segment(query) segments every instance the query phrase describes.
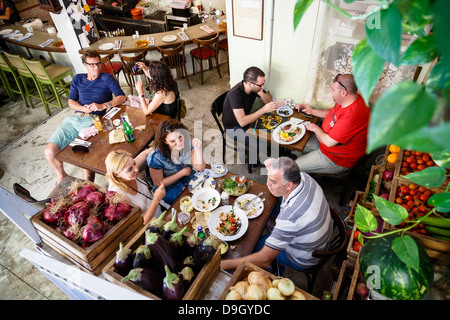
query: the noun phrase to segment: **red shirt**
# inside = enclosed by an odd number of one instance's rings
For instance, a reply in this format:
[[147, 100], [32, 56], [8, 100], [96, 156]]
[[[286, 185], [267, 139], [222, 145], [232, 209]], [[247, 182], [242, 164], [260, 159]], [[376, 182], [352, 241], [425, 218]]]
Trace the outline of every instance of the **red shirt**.
[[322, 130], [339, 143], [332, 147], [328, 147], [320, 142], [320, 149], [327, 157], [341, 167], [352, 168], [357, 162], [366, 153], [368, 128], [370, 114], [370, 110], [366, 105], [362, 97], [358, 94], [357, 98], [349, 107], [343, 108], [337, 104], [331, 109], [325, 118], [322, 125]]

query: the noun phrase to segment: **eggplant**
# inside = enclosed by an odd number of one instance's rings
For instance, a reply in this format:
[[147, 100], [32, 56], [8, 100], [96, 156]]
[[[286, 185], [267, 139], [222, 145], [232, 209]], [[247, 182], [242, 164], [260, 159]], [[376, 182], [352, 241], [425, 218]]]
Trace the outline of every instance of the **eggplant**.
[[165, 223], [162, 230], [161, 234], [165, 239], [169, 240], [171, 234], [178, 232], [178, 226], [176, 221], [177, 217], [177, 213], [175, 212], [174, 212], [171, 220]]
[[162, 290], [163, 280], [162, 276], [155, 271], [151, 269], [143, 268], [136, 268], [131, 270], [127, 276], [122, 279], [122, 282], [131, 281], [140, 287], [158, 296], [158, 297], [162, 297]]
[[166, 210], [157, 218], [153, 218], [149, 223], [147, 230], [151, 231], [149, 232], [161, 233], [163, 229], [164, 224], [163, 220], [167, 212], [167, 210]]
[[179, 272], [179, 276], [182, 280], [185, 291], [187, 291], [192, 283], [195, 277], [194, 271], [193, 270], [190, 266], [186, 266]]
[[[171, 234], [169, 239], [169, 243], [170, 245], [173, 249], [174, 255], [179, 259], [177, 260], [181, 260], [179, 255], [180, 248], [182, 247], [184, 243], [186, 238], [187, 237], [182, 234], [187, 230], [187, 227], [184, 227], [183, 229], [178, 232]], [[184, 258], [184, 257], [180, 257], [182, 258]]]
[[220, 240], [217, 236], [211, 235], [201, 241], [197, 247], [194, 252], [194, 258], [195, 268], [199, 271], [207, 263], [212, 260], [214, 256], [220, 245]]
[[181, 249], [181, 255], [184, 257], [193, 256], [194, 254], [195, 249], [198, 245], [202, 239], [201, 239], [194, 233], [186, 239]]
[[135, 251], [133, 254], [133, 260], [132, 267], [133, 269], [138, 268], [152, 268], [152, 262], [151, 258], [152, 258], [150, 249], [148, 246], [144, 245], [140, 245]]
[[163, 296], [164, 299], [171, 300], [181, 300], [184, 295], [185, 292], [183, 282], [180, 278], [176, 273], [171, 272], [167, 265], [163, 268], [165, 268], [166, 275], [163, 280], [162, 290]]
[[175, 272], [177, 269], [177, 261], [174, 254], [173, 250], [168, 241], [161, 235], [157, 233], [152, 233], [146, 230], [145, 235], [145, 244], [150, 248], [151, 254], [154, 259], [158, 269], [163, 276], [165, 273], [164, 267], [167, 265], [169, 267], [170, 271]]
[[127, 275], [132, 268], [132, 250], [128, 248], [124, 248], [122, 242], [121, 242], [119, 246], [119, 250], [116, 253], [115, 264], [114, 264], [116, 272], [122, 276], [123, 277]]

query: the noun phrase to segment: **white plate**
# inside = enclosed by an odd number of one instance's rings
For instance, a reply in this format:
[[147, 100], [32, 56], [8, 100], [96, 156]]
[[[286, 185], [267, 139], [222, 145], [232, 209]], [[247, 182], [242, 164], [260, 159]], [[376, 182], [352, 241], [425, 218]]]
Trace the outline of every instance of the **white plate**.
[[[281, 107], [277, 109], [277, 114], [282, 117], [290, 117], [293, 113], [293, 109], [289, 107], [288, 107], [284, 106], [286, 107]], [[287, 111], [288, 111], [288, 114], [287, 115], [282, 112]]]
[[11, 29], [5, 29], [0, 31], [0, 35], [3, 35], [8, 34], [14, 31]]
[[14, 39], [18, 39], [24, 36], [22, 33], [17, 33], [19, 34], [15, 34], [9, 37], [9, 39], [16, 40]]
[[[211, 165], [212, 169], [208, 172], [210, 172], [210, 176], [214, 178], [219, 178], [225, 176], [228, 172], [228, 170], [226, 166], [221, 164], [213, 164]], [[217, 170], [218, 172], [214, 171]]]
[[[292, 144], [297, 142], [305, 135], [306, 131], [306, 129], [303, 123], [300, 123], [296, 121], [287, 121], [287, 122], [280, 124], [274, 131], [273, 129], [272, 136], [273, 140], [279, 144], [283, 145], [287, 145]], [[283, 141], [279, 139], [279, 135], [278, 135], [280, 130], [288, 125], [289, 124], [294, 125], [301, 128], [302, 130], [300, 134], [296, 135], [292, 141], [288, 142]]]
[[162, 41], [167, 42], [172, 42], [176, 40], [177, 40], [177, 36], [175, 35], [167, 35], [163, 37], [162, 36]]
[[[240, 196], [236, 199], [234, 203], [234, 207], [244, 211], [248, 218], [249, 219], [253, 219], [261, 215], [264, 209], [264, 202], [261, 201], [261, 198], [253, 194], [248, 193]], [[255, 197], [260, 199], [259, 200], [255, 200], [256, 204], [252, 204], [249, 209], [245, 210], [240, 208], [239, 203], [244, 202], [243, 204], [248, 203], [246, 202], [250, 201], [255, 198]]]
[[[248, 219], [246, 215], [242, 210], [237, 208], [233, 208], [233, 206], [229, 205], [227, 206], [223, 206], [218, 208], [212, 212], [209, 218], [208, 223], [209, 232], [213, 235], [217, 236], [220, 240], [227, 241], [232, 241], [238, 239], [244, 235], [248, 228]], [[240, 219], [241, 223], [241, 227], [235, 235], [226, 236], [219, 232], [216, 228], [219, 223], [219, 213], [230, 211], [230, 210], [234, 210], [236, 217]]]
[[[210, 188], [202, 188], [194, 193], [192, 197], [192, 204], [194, 208], [198, 211], [203, 212], [207, 212], [212, 211], [219, 206], [221, 200], [219, 192], [217, 190]], [[214, 202], [209, 201], [214, 199], [215, 198]]]
[[[198, 190], [204, 187], [209, 187], [215, 189], [216, 185], [214, 178], [210, 175], [206, 180], [201, 183], [197, 183], [197, 181], [202, 179], [208, 174], [209, 170], [204, 170], [206, 171], [196, 173], [192, 179], [189, 183], [188, 188], [191, 193], [195, 193]], [[195, 187], [195, 189], [194, 190], [191, 188]]]
[[101, 50], [109, 50], [113, 49], [114, 45], [114, 43], [104, 43], [100, 45], [99, 48]]

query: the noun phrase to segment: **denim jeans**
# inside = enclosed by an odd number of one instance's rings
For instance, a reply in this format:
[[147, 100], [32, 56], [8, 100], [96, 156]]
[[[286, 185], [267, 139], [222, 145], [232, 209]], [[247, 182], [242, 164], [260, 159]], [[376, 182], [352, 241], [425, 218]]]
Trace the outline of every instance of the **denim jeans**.
[[315, 134], [312, 134], [305, 147], [303, 153], [297, 153], [298, 157], [295, 161], [298, 165], [300, 169], [300, 171], [308, 173], [328, 173], [335, 174], [343, 172], [349, 170], [349, 168], [339, 166], [334, 162], [329, 159], [325, 154], [323, 154], [319, 147], [319, 142]]
[[[189, 183], [193, 177], [195, 173], [195, 169], [194, 171], [192, 168], [190, 176], [186, 176], [166, 187], [165, 188], [166, 193], [162, 200], [168, 204], [171, 205], [174, 203], [177, 198], [183, 191], [183, 190]], [[153, 191], [155, 191], [158, 186], [153, 185]]]

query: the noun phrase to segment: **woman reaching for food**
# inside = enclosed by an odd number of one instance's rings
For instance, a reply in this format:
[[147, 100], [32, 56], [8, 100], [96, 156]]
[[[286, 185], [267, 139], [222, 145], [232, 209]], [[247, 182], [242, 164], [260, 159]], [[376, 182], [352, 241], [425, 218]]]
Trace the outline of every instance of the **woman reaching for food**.
[[177, 114], [177, 104], [179, 97], [178, 85], [169, 68], [165, 63], [158, 61], [151, 61], [147, 68], [143, 62], [137, 62], [138, 70], [143, 70], [150, 82], [150, 91], [154, 92], [154, 95], [150, 103], [148, 104], [144, 96], [144, 90], [142, 81], [137, 81], [135, 85], [137, 91], [139, 95], [142, 108], [146, 115], [152, 114], [154, 112], [171, 116], [171, 118], [176, 118]]
[[140, 167], [145, 164], [146, 159], [148, 155], [153, 149], [147, 149], [134, 158], [132, 158], [130, 153], [124, 150], [116, 150], [109, 153], [105, 161], [107, 172], [106, 177], [109, 182], [108, 190], [117, 192], [126, 196], [133, 205], [140, 207], [143, 214], [144, 225], [146, 224], [154, 217], [158, 217], [162, 214], [162, 209], [168, 209], [169, 205], [162, 201], [165, 194], [165, 189], [162, 183], [154, 190], [153, 196], [146, 182], [138, 178]]
[[205, 168], [205, 162], [203, 158], [202, 147], [201, 141], [195, 138], [191, 140], [187, 128], [180, 122], [174, 119], [169, 119], [162, 122], [157, 130], [155, 138], [155, 144], [156, 148], [150, 153], [147, 159], [150, 175], [155, 186], [161, 183], [166, 187], [166, 194], [163, 200], [167, 203], [172, 204], [188, 184], [196, 171], [203, 171]]

